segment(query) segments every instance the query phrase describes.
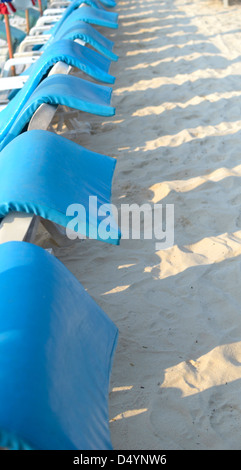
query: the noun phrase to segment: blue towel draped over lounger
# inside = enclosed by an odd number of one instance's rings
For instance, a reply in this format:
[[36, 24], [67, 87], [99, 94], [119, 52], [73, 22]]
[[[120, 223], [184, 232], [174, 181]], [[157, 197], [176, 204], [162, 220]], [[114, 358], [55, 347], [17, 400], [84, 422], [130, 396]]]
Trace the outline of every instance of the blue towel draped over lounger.
[[[0, 154], [0, 217], [2, 218], [12, 211], [32, 213], [65, 227], [73, 220], [73, 216], [66, 215], [68, 207], [78, 203], [86, 209], [86, 218], [78, 222], [76, 232], [85, 236], [113, 244], [119, 244], [120, 232], [111, 211], [109, 217], [100, 214], [101, 207], [106, 204], [111, 204], [111, 188], [113, 175], [116, 163], [115, 159], [90, 151], [71, 141], [47, 131], [33, 130], [22, 134], [5, 147]], [[96, 207], [91, 205], [90, 195], [96, 197]], [[104, 225], [105, 221], [109, 223], [105, 231]]]
[[81, 20], [91, 24], [97, 25], [110, 28], [118, 28], [118, 20], [117, 22], [118, 17], [117, 13], [104, 11], [90, 6], [84, 6], [78, 9], [77, 9], [70, 14], [67, 19], [66, 18], [64, 24], [70, 24], [73, 22], [77, 22]]
[[[112, 8], [116, 6], [116, 4], [115, 0], [95, 0], [95, 3], [97, 7], [102, 7], [103, 9], [103, 6], [110, 8]], [[76, 0], [71, 0], [69, 1], [73, 2]]]
[[[95, 21], [99, 21], [100, 19], [106, 21], [110, 21], [113, 23], [117, 23], [118, 15], [117, 13], [109, 12], [99, 8], [98, 7], [93, 0], [74, 0], [65, 10], [62, 15], [59, 21], [57, 21], [55, 25], [49, 30], [47, 34], [51, 34], [54, 35], [64, 23], [68, 20], [69, 16], [73, 13], [81, 6], [80, 10], [83, 10], [83, 15], [88, 18], [88, 23], [91, 18]], [[110, 24], [106, 27], [117, 27], [116, 25], [110, 26]], [[106, 25], [101, 23], [102, 26], [106, 26]], [[85, 7], [87, 3], [89, 6]], [[90, 9], [93, 13], [92, 16]]]
[[48, 48], [44, 52], [34, 64], [28, 68], [29, 78], [23, 87], [8, 104], [5, 109], [0, 112], [0, 141], [6, 136], [19, 113], [40, 82], [43, 77], [48, 73], [50, 69], [56, 62], [61, 61], [80, 69], [94, 78], [105, 82], [114, 83], [114, 78], [108, 72], [110, 65], [110, 61], [105, 57], [95, 51], [93, 51], [86, 47], [67, 39], [63, 39], [58, 41], [57, 41]]
[[[56, 34], [54, 38], [55, 41], [62, 38], [71, 39], [71, 40], [80, 39], [91, 46], [99, 52], [108, 58], [113, 61], [117, 61], [118, 57], [113, 51], [114, 42], [104, 36], [98, 31], [89, 24], [82, 21], [78, 21], [78, 23], [67, 24], [67, 25], [64, 24]], [[44, 49], [50, 46], [48, 42], [42, 49]]]
[[0, 443], [11, 445], [11, 439], [6, 439], [4, 432], [15, 441], [17, 436], [32, 448], [38, 450], [108, 450], [112, 448], [109, 429], [108, 402], [109, 381], [118, 334], [116, 326], [93, 300], [78, 281], [60, 261], [40, 247], [23, 242], [8, 242], [0, 246], [0, 283], [1, 299], [0, 322]]
[[[91, 24], [113, 28], [118, 28], [118, 14], [102, 10], [101, 9], [87, 6], [83, 6], [78, 10], [74, 12], [74, 8], [78, 8], [81, 3], [84, 3], [83, 0], [74, 0], [72, 4], [67, 7], [65, 12], [60, 19], [54, 26], [49, 28], [43, 35], [48, 34], [50, 37], [47, 42], [43, 41], [43, 45], [39, 44], [33, 47], [43, 51], [50, 46], [50, 44], [58, 38], [64, 38], [64, 30], [69, 31], [72, 27], [76, 28], [80, 25], [83, 30], [82, 23]], [[113, 52], [111, 58], [109, 54], [109, 45], [112, 49], [113, 43], [110, 41], [106, 40], [106, 45], [103, 46], [106, 50], [107, 56], [113, 60], [117, 60], [117, 56]], [[93, 39], [95, 48], [101, 38], [103, 42], [103, 37], [100, 33], [96, 32]], [[87, 37], [89, 40], [89, 32], [94, 32], [90, 28], [87, 30]], [[74, 15], [76, 12], [76, 18]], [[71, 17], [69, 22], [69, 17]]]
[[111, 116], [115, 114], [115, 108], [110, 106], [112, 88], [93, 83], [74, 76], [63, 75], [59, 74], [53, 74], [42, 81], [24, 105], [12, 124], [13, 125], [8, 127], [8, 132], [3, 132], [3, 125], [2, 127], [3, 137], [0, 146], [0, 151], [18, 135], [22, 132], [29, 122], [31, 118], [40, 105], [44, 103], [55, 105], [63, 105], [86, 112], [104, 116]]
[[[15, 27], [10, 25], [10, 29], [12, 42], [13, 50], [15, 51], [18, 45], [23, 41], [26, 36], [26, 33], [23, 31]], [[6, 40], [6, 28], [5, 24], [3, 20], [3, 17], [4, 16], [0, 15], [0, 39], [5, 40]]]
[[52, 35], [52, 40], [56, 34], [64, 24], [71, 23], [81, 20], [89, 23], [105, 27], [112, 28], [118, 28], [118, 14], [113, 12], [106, 11], [95, 7], [91, 1], [89, 2], [90, 6], [83, 5], [81, 8], [78, 8], [80, 5], [86, 3], [82, 0], [76, 0], [68, 6], [63, 14], [59, 20], [51, 27], [44, 34]]

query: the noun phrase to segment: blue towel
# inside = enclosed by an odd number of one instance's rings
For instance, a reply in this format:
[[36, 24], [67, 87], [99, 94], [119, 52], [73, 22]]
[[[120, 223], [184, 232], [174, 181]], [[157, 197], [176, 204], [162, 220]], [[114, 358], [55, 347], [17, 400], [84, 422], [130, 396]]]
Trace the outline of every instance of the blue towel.
[[[91, 46], [102, 54], [108, 58], [113, 61], [117, 61], [118, 57], [113, 51], [114, 42], [110, 40], [104, 36], [89, 24], [83, 21], [79, 21], [76, 23], [72, 23], [71, 26], [68, 24], [64, 24], [56, 34], [54, 39], [55, 41], [62, 38], [71, 39], [71, 40], [80, 39]], [[51, 44], [47, 43], [46, 45], [40, 49], [46, 49]]]
[[[16, 138], [1, 151], [0, 158], [0, 214], [2, 218], [11, 211], [16, 211], [32, 213], [66, 227], [74, 220], [74, 212], [67, 216], [67, 209], [74, 204], [82, 205], [86, 213], [85, 219], [79, 220], [75, 229], [76, 233], [113, 244], [119, 244], [120, 233], [110, 207], [110, 216], [101, 215], [101, 208], [105, 205], [111, 205], [111, 188], [113, 175], [116, 163], [115, 159], [92, 152], [69, 140], [48, 131], [35, 130], [25, 132]], [[92, 201], [97, 204], [92, 206]]]
[[[117, 24], [118, 15], [117, 13], [109, 12], [96, 7], [94, 0], [74, 0], [65, 10], [60, 19], [48, 32], [47, 34], [52, 34], [53, 37], [62, 26], [69, 18], [73, 13], [81, 12], [82, 17], [83, 21], [90, 23], [93, 21], [94, 24], [98, 24], [104, 26], [117, 28], [116, 22]], [[83, 4], [79, 10], [78, 9], [81, 4]], [[83, 5], [87, 3], [89, 6]]]
[[91, 24], [93, 24], [105, 27], [114, 28], [118, 28], [118, 14], [113, 12], [109, 12], [92, 7], [88, 6], [84, 6], [78, 9], [77, 9], [70, 14], [66, 20], [65, 18], [65, 24], [71, 24], [72, 22], [76, 22], [81, 20]]
[[32, 116], [42, 103], [47, 103], [53, 105], [62, 105], [90, 113], [105, 116], [111, 116], [115, 114], [115, 108], [110, 106], [112, 90], [110, 87], [99, 85], [77, 77], [59, 74], [55, 74], [42, 81], [24, 105], [10, 128], [3, 138], [0, 144], [0, 151], [18, 135], [21, 133], [28, 124]]
[[1, 299], [0, 322], [0, 431], [11, 436], [8, 443], [16, 440], [15, 436], [28, 443], [31, 448], [38, 450], [112, 450], [109, 427], [108, 398], [109, 381], [118, 333], [116, 326], [93, 300], [78, 281], [59, 260], [38, 246], [23, 242], [8, 242], [0, 246], [0, 283]]
[[[0, 140], [1, 138], [0, 150], [17, 135], [20, 133], [27, 124], [38, 107], [43, 103], [55, 104], [56, 105], [60, 104], [84, 111], [101, 115], [109, 116], [114, 114], [115, 110], [110, 104], [112, 90], [110, 87], [99, 85], [77, 77], [58, 74], [46, 77], [36, 88], [35, 85], [38, 81], [43, 69], [41, 69], [41, 73], [35, 76], [32, 72], [29, 84], [21, 90], [10, 102], [0, 115]], [[79, 63], [73, 58], [69, 60], [70, 56], [66, 56], [66, 62]]]
[[0, 448], [2, 448], [6, 450], [34, 450], [31, 446], [13, 433], [12, 432], [8, 432], [4, 430], [0, 429]]
[[114, 7], [116, 6], [116, 2], [113, 0], [100, 0], [100, 1], [104, 6], [113, 8]]

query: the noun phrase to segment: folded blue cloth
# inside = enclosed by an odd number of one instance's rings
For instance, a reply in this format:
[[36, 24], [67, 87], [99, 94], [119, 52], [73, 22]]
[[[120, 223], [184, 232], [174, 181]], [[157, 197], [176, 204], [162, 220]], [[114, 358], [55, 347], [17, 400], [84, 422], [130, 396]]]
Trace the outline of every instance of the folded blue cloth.
[[[120, 233], [111, 209], [108, 217], [101, 213], [101, 208], [111, 204], [111, 194], [112, 180], [116, 162], [114, 158], [109, 157], [92, 152], [69, 140], [48, 131], [32, 130], [21, 134], [3, 149], [0, 155], [0, 217], [2, 218], [10, 212], [15, 211], [33, 213], [65, 227], [69, 226], [75, 214], [67, 215], [67, 209], [75, 203], [84, 208], [86, 216], [75, 226], [76, 233], [113, 244], [119, 244]], [[96, 204], [91, 206], [93, 200]], [[108, 222], [107, 227], [104, 222]]]
[[15, 448], [32, 448], [36, 450], [112, 450], [109, 427], [108, 398], [109, 381], [118, 334], [116, 326], [93, 300], [74, 276], [59, 260], [38, 246], [23, 242], [8, 242], [0, 246], [0, 286], [1, 296], [0, 331], [0, 442]]
[[[19, 134], [20, 134], [28, 123], [35, 112], [41, 104], [46, 103], [53, 105], [63, 105], [86, 112], [106, 116], [110, 116], [115, 114], [115, 108], [110, 106], [112, 90], [110, 87], [99, 85], [77, 77], [59, 74], [55, 74], [48, 77], [40, 83], [30, 97], [22, 107], [17, 117], [13, 115], [6, 119], [6, 123], [1, 125], [2, 139], [0, 143], [0, 151]], [[14, 107], [12, 105], [10, 109]]]
[[[117, 19], [118, 21], [118, 13], [109, 12], [99, 8], [98, 7], [93, 0], [74, 0], [65, 10], [60, 19], [53, 27], [48, 30], [47, 34], [54, 36], [64, 23], [68, 21], [70, 16], [72, 15], [71, 21], [75, 20], [73, 14], [77, 14], [76, 18], [81, 19], [84, 21], [106, 27], [117, 28], [118, 26]], [[80, 8], [78, 7], [83, 4]], [[89, 6], [84, 5], [88, 4]]]

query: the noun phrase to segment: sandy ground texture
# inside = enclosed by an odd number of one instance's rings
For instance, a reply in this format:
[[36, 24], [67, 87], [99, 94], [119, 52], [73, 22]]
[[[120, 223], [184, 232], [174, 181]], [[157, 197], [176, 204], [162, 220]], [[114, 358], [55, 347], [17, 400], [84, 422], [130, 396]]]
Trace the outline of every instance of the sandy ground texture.
[[120, 209], [122, 204], [175, 204], [175, 238], [173, 247], [156, 252], [155, 240], [122, 240], [119, 248], [90, 239], [62, 249], [54, 249], [54, 253], [77, 277], [90, 294], [119, 328], [119, 340], [112, 372], [110, 392], [110, 424], [113, 447], [118, 450], [199, 449], [241, 449], [241, 48], [241, 3], [235, 2], [225, 9], [221, 1], [149, 0], [119, 0], [116, 10], [119, 14], [119, 30], [105, 32], [114, 42], [119, 61], [112, 64], [111, 71], [116, 77], [112, 101], [117, 113], [112, 119], [74, 113], [69, 118], [80, 125], [71, 129], [59, 126], [60, 133], [77, 141], [87, 148], [117, 158], [117, 163], [113, 186], [113, 202]]

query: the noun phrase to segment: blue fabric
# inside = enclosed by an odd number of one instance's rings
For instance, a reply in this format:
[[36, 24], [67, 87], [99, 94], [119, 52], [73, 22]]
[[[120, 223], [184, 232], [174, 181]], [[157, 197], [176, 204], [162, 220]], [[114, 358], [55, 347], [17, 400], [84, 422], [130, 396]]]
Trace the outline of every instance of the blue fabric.
[[[0, 214], [2, 218], [11, 211], [33, 213], [60, 225], [66, 227], [73, 219], [73, 215], [66, 215], [67, 208], [73, 204], [82, 205], [86, 211], [86, 230], [85, 226], [85, 220], [81, 220], [74, 229], [77, 233], [106, 242], [113, 244], [119, 244], [120, 232], [111, 211], [109, 220], [100, 214], [101, 205], [111, 203], [111, 186], [116, 160], [112, 158], [92, 152], [69, 140], [47, 131], [33, 130], [24, 133], [13, 140], [0, 154]], [[90, 196], [97, 197], [96, 208], [90, 204]], [[105, 234], [102, 230], [105, 219], [110, 223]]]
[[[97, 31], [90, 27], [90, 23], [117, 28], [118, 26], [117, 21], [118, 17], [117, 13], [113, 13], [102, 11], [97, 8], [83, 7], [77, 12], [79, 14], [75, 17], [70, 15], [86, 0], [74, 0], [66, 9], [60, 20], [51, 28], [45, 33], [51, 36], [45, 44], [36, 46], [38, 49], [45, 50], [54, 40], [66, 37], [69, 39], [83, 39], [86, 43], [91, 44], [94, 48], [108, 57], [112, 60], [117, 60], [118, 58], [112, 51], [114, 43], [106, 38]], [[68, 22], [69, 16], [71, 16], [70, 22]], [[89, 4], [91, 5], [92, 0], [89, 0]], [[86, 27], [83, 27], [85, 23]]]
[[[83, 20], [91, 23], [91, 19], [95, 21], [102, 19], [103, 22], [108, 20], [112, 22], [116, 22], [118, 15], [114, 13], [99, 9], [93, 0], [74, 0], [65, 10], [61, 18], [51, 29], [48, 33], [54, 35], [67, 20], [72, 13], [79, 8], [80, 5], [84, 4], [88, 4], [90, 6], [81, 6], [79, 11], [83, 11]], [[100, 23], [94, 23], [97, 24], [101, 24], [103, 27], [106, 24]], [[111, 28], [112, 26], [107, 25]], [[117, 27], [116, 25], [112, 27]]]
[[[83, 21], [79, 21], [78, 23], [73, 23], [70, 27], [67, 23], [67, 25], [63, 25], [57, 33], [54, 39], [57, 40], [62, 38], [71, 39], [69, 40], [81, 39], [87, 44], [91, 45], [95, 49], [108, 58], [113, 61], [117, 61], [118, 57], [112, 50], [115, 43], [104, 36], [89, 24], [88, 24]], [[49, 43], [47, 43], [45, 48], [43, 45], [42, 49], [47, 49], [47, 45], [49, 48]]]
[[33, 46], [33, 50], [39, 50], [43, 51], [49, 47], [56, 40], [64, 38], [73, 40], [77, 39], [81, 39], [87, 44], [89, 44], [95, 49], [113, 61], [117, 61], [118, 57], [113, 51], [114, 42], [110, 40], [104, 36], [89, 24], [83, 21], [78, 21], [77, 23], [73, 23], [71, 26], [63, 24], [63, 25], [56, 34], [55, 36], [50, 38], [46, 44], [42, 45]]
[[[73, 39], [65, 37], [56, 40], [43, 53], [40, 58], [44, 55], [44, 59], [40, 63], [45, 62], [44, 74], [46, 74], [53, 64], [53, 60], [57, 61], [60, 60], [80, 69], [97, 80], [108, 83], [114, 83], [116, 78], [108, 74], [111, 63], [110, 59], [97, 52], [92, 50], [84, 45], [77, 43], [73, 43]], [[38, 73], [40, 66], [37, 59], [37, 61], [29, 66], [21, 75], [30, 75], [30, 72], [34, 74]], [[59, 58], [55, 59], [51, 56], [56, 56], [57, 50], [59, 54]], [[72, 58], [73, 62], [70, 62]]]
[[[103, 6], [110, 7], [111, 7], [111, 8], [116, 6], [116, 4], [115, 0], [95, 0], [96, 5], [98, 5], [98, 6], [103, 8]], [[72, 2], [75, 0], [69, 0]]]
[[[49, 38], [48, 42], [51, 43], [56, 35], [61, 29], [62, 27], [69, 28], [73, 24], [83, 21], [87, 23], [110, 28], [118, 28], [118, 24], [117, 20], [118, 16], [116, 13], [104, 11], [97, 8], [92, 7], [88, 6], [83, 6], [79, 9], [77, 9], [70, 14], [65, 17], [65, 14], [63, 14], [60, 20], [53, 26], [44, 33], [52, 36]], [[43, 48], [48, 47], [46, 43]]]
[[118, 17], [117, 13], [104, 11], [97, 8], [92, 7], [88, 6], [82, 6], [82, 7], [72, 12], [64, 22], [67, 25], [71, 25], [71, 23], [77, 22], [81, 20], [91, 24], [112, 28], [118, 28], [118, 23], [117, 19]]
[[[26, 33], [23, 31], [15, 27], [10, 25], [10, 29], [11, 33], [12, 43], [14, 51], [15, 51], [16, 47], [23, 41], [26, 36]], [[4, 21], [0, 20], [0, 39], [6, 40], [6, 27]]]
[[0, 140], [2, 140], [7, 134], [19, 113], [42, 79], [49, 71], [52, 66], [59, 61], [62, 61], [80, 69], [94, 78], [106, 82], [113, 83], [115, 78], [108, 74], [110, 63], [108, 59], [93, 51], [70, 40], [62, 39], [51, 45], [39, 58], [35, 63], [28, 68], [29, 78], [21, 90], [19, 90], [9, 103], [5, 109], [0, 112]]
[[[28, 7], [29, 17], [29, 25], [31, 29], [36, 23], [40, 16], [40, 12], [38, 10], [31, 7], [29, 9]], [[24, 8], [20, 10], [18, 5], [15, 15], [19, 16], [21, 18], [25, 18], [25, 10]], [[16, 9], [16, 6], [15, 7]]]
[[22, 132], [29, 122], [35, 112], [41, 104], [46, 103], [53, 105], [63, 105], [89, 113], [105, 116], [111, 116], [115, 114], [115, 108], [110, 106], [112, 88], [87, 81], [77, 77], [59, 74], [55, 74], [48, 77], [41, 82], [24, 105], [10, 127], [8, 128], [8, 132], [3, 135], [0, 145], [0, 151], [13, 139]]
[[[26, 97], [32, 93], [43, 77], [48, 73], [50, 69], [56, 62], [61, 61], [79, 69], [99, 81], [107, 83], [114, 83], [116, 78], [108, 73], [110, 66], [110, 61], [109, 59], [85, 46], [75, 43], [70, 39], [63, 39], [58, 41], [57, 41], [44, 51], [37, 61], [29, 66], [21, 75], [26, 75], [30, 77], [21, 90], [21, 100], [20, 98], [10, 106], [11, 112], [5, 110], [3, 113], [0, 113], [0, 123], [4, 123], [4, 127], [9, 116], [13, 116], [17, 108], [19, 112], [19, 105], [26, 102]], [[12, 90], [8, 96], [9, 100], [13, 99], [14, 96], [18, 94], [20, 90]]]
[[[115, 0], [95, 0], [95, 3], [98, 5], [102, 4], [101, 5], [101, 6], [103, 5], [107, 7], [112, 7], [116, 6], [116, 4]], [[75, 0], [69, 0], [72, 2]]]
[[17, 436], [16, 436], [12, 433], [10, 433], [0, 429], [0, 448], [3, 448], [7, 450], [34, 450], [29, 444], [24, 441]]
[[0, 282], [1, 300], [0, 323], [0, 429], [8, 433], [12, 433], [27, 442], [36, 450], [108, 450], [112, 449], [108, 419], [108, 393], [109, 381], [118, 333], [116, 326], [93, 300], [77, 280], [60, 261], [40, 247], [23, 242], [8, 242], [0, 246]]
[[116, 2], [113, 0], [100, 0], [100, 1], [104, 6], [113, 8], [114, 7], [116, 6]]

